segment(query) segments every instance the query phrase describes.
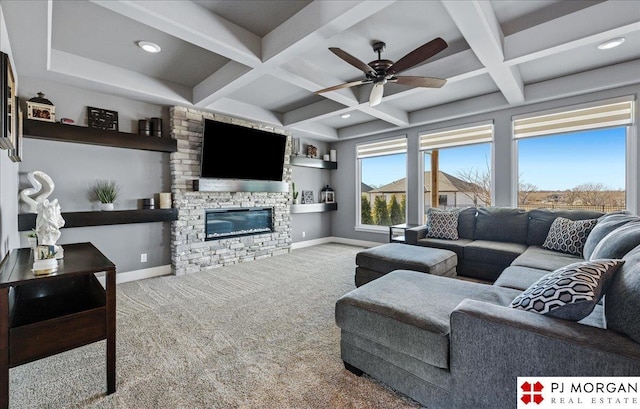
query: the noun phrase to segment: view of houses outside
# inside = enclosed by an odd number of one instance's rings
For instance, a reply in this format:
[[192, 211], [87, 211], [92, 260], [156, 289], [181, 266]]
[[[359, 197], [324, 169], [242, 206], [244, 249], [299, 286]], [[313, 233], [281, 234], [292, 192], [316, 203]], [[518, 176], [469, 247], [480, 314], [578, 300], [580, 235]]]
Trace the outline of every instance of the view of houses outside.
[[[518, 184], [518, 207], [528, 209], [539, 208], [586, 209], [607, 212], [626, 209], [625, 172], [626, 128], [614, 128], [522, 139], [517, 142], [519, 179]], [[446, 208], [491, 205], [490, 143], [439, 149], [438, 202], [435, 207]], [[406, 154], [398, 154], [363, 159], [361, 163], [362, 186], [361, 217], [362, 224], [391, 225], [405, 222]], [[432, 205], [431, 196], [430, 152], [425, 152], [424, 193], [425, 210]]]

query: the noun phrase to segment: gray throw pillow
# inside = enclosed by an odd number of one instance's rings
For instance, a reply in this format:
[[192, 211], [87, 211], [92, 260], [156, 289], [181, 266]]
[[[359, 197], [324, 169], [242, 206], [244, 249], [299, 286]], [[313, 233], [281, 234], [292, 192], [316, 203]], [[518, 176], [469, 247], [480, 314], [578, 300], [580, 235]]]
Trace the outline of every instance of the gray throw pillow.
[[427, 237], [452, 240], [459, 240], [458, 229], [458, 220], [459, 212], [457, 209], [452, 211], [443, 211], [439, 209], [429, 208], [427, 211]]
[[600, 259], [574, 263], [544, 275], [514, 299], [510, 304], [511, 308], [520, 309], [567, 320], [578, 321], [588, 316], [593, 310], [607, 288], [610, 280], [615, 272], [625, 261], [618, 259]]
[[618, 212], [616, 213], [608, 213], [599, 218], [597, 223], [588, 236], [584, 246], [583, 253], [586, 260], [597, 258], [592, 256], [594, 250], [601, 240], [611, 232], [621, 226], [634, 221], [640, 221], [640, 217], [632, 215], [628, 212]]
[[619, 227], [612, 231], [603, 238], [594, 249], [591, 256], [592, 259], [601, 258], [621, 258], [631, 250], [640, 244], [640, 221], [636, 221], [634, 222], [629, 222]]
[[604, 309], [608, 328], [619, 332], [625, 334], [640, 344], [640, 319], [638, 319], [638, 313], [640, 310], [640, 245], [628, 252], [623, 259], [625, 263], [613, 277], [609, 287], [604, 298]]
[[573, 221], [563, 217], [557, 217], [552, 224], [548, 234], [542, 246], [543, 248], [579, 256], [583, 256], [583, 250], [587, 237], [596, 224], [598, 219], [590, 219]]

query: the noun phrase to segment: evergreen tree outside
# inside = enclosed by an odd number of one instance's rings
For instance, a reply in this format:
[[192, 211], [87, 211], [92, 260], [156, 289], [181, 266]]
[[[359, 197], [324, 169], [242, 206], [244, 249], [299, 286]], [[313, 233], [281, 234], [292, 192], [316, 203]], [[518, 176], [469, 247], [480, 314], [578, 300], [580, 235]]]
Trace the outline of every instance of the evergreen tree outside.
[[373, 213], [374, 220], [374, 224], [378, 225], [389, 226], [390, 224], [390, 218], [387, 205], [386, 200], [384, 196], [376, 196], [374, 200], [374, 215]]
[[404, 214], [402, 211], [401, 207], [397, 200], [395, 193], [391, 198], [388, 207], [389, 215], [391, 224], [394, 225], [404, 223], [405, 219]]
[[[401, 204], [401, 211], [403, 215], [405, 215], [407, 214], [406, 209], [406, 194], [404, 194], [402, 195]], [[403, 222], [405, 221], [403, 218]]]
[[373, 224], [373, 220], [371, 204], [366, 195], [362, 195], [361, 198], [361, 224], [368, 225], [369, 225]]

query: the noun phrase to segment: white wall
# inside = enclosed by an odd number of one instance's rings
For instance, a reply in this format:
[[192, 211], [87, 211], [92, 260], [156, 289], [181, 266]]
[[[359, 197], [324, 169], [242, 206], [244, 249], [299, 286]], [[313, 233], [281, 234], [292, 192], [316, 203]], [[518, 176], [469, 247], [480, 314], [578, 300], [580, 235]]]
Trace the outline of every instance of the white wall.
[[[170, 191], [169, 153], [165, 153], [25, 138], [23, 145], [23, 161], [12, 177], [19, 190], [30, 186], [26, 178], [27, 173], [36, 170], [44, 171], [54, 180], [55, 188], [49, 199], [58, 199], [63, 212], [97, 210], [97, 203], [92, 201], [90, 194], [91, 187], [96, 179], [114, 179], [121, 187], [121, 196], [116, 203], [116, 210], [141, 208], [139, 199], [153, 197], [158, 193]], [[115, 263], [119, 273], [170, 265], [170, 226], [168, 222], [147, 223], [61, 229], [59, 244], [90, 241]], [[65, 117], [74, 120], [78, 126], [87, 126], [86, 107], [90, 106], [118, 111], [120, 131], [137, 133], [137, 120], [146, 118], [162, 116], [165, 138], [169, 135], [168, 108], [77, 88], [23, 77], [18, 92], [21, 100], [25, 101], [41, 92], [56, 105], [56, 120]], [[29, 210], [23, 204], [19, 204], [17, 190], [8, 201], [13, 207], [12, 218], [16, 219], [16, 213]], [[147, 254], [147, 263], [140, 262], [142, 253]], [[27, 245], [24, 235], [20, 235], [22, 247]]]

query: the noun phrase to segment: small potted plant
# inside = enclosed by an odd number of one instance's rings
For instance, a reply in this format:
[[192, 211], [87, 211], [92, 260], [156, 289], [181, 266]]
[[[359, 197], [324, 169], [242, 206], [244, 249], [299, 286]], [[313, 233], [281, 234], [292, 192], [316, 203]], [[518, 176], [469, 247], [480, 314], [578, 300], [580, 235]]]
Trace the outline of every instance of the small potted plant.
[[26, 235], [28, 241], [31, 249], [34, 250], [36, 249], [37, 245], [37, 234], [35, 230], [36, 229], [30, 229], [32, 230], [28, 233]]
[[111, 180], [97, 180], [93, 188], [93, 191], [96, 197], [100, 201], [100, 210], [114, 210], [114, 204], [118, 196], [120, 188], [115, 181]]

